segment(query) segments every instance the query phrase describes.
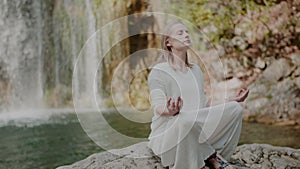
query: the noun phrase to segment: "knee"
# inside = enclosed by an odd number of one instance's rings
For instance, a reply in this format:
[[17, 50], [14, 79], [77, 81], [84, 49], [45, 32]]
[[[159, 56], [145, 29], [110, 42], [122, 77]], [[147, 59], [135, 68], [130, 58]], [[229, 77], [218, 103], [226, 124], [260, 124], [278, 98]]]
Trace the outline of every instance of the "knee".
[[183, 118], [185, 117], [181, 118], [180, 117], [179, 124], [179, 128], [185, 130], [191, 130], [193, 127], [195, 123], [195, 120], [193, 120], [189, 118]]

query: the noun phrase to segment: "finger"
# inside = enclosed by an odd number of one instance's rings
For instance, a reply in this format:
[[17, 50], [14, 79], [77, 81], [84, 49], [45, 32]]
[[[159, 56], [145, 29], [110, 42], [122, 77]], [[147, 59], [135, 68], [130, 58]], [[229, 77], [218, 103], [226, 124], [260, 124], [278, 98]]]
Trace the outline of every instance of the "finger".
[[179, 97], [177, 98], [176, 107], [179, 108], [180, 104], [180, 102], [181, 98]]
[[180, 111], [182, 109], [183, 105], [183, 100], [181, 98], [180, 103]]
[[244, 92], [244, 89], [239, 89], [237, 96], [238, 95], [242, 95], [240, 94]]
[[170, 107], [171, 109], [173, 105], [173, 101], [171, 97], [170, 99]]
[[243, 94], [242, 96], [241, 94], [240, 101], [244, 101], [247, 97], [249, 93], [249, 92], [248, 88]]
[[172, 97], [170, 97], [169, 105], [169, 109], [173, 109], [173, 102], [174, 102]]
[[168, 106], [167, 104], [167, 109], [170, 110], [172, 109], [172, 107], [170, 103]]
[[170, 105], [171, 99], [171, 97], [169, 97], [167, 102], [167, 106], [168, 108], [171, 104]]
[[249, 91], [248, 89], [245, 95], [245, 98], [247, 98], [249, 93]]
[[176, 109], [178, 110], [179, 108], [179, 101], [177, 97], [177, 100], [175, 104]]
[[246, 92], [243, 93], [243, 97], [244, 96], [248, 95], [249, 91], [248, 89], [244, 91]]
[[175, 105], [175, 101], [172, 101], [172, 108], [173, 108], [177, 107]]

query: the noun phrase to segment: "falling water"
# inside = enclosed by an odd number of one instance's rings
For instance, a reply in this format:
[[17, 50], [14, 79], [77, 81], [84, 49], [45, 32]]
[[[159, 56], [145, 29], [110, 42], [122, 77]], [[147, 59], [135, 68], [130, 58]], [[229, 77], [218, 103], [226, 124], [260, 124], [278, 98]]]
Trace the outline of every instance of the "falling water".
[[44, 103], [43, 100], [44, 96], [43, 89], [43, 84], [42, 80], [43, 76], [43, 68], [44, 58], [42, 52], [43, 38], [42, 40], [43, 32], [43, 27], [44, 25], [42, 19], [41, 5], [41, 1], [35, 1], [37, 7], [35, 7], [36, 11], [37, 21], [37, 32], [38, 50], [38, 56], [37, 77], [37, 81], [36, 96], [36, 100], [37, 98], [35, 105], [37, 102], [39, 108], [40, 107], [44, 107]]
[[[73, 14], [72, 13], [72, 7], [71, 9], [72, 0], [65, 0], [64, 2], [64, 6], [67, 14], [69, 18], [71, 42], [71, 46], [72, 64], [74, 68], [76, 60], [76, 59], [78, 55], [77, 41], [76, 30], [78, 28], [75, 22], [76, 21]], [[77, 91], [79, 90], [78, 85], [79, 85], [79, 81], [77, 72], [72, 72], [77, 74], [75, 75], [73, 75], [73, 87], [75, 91]]]
[[87, 9], [86, 11], [87, 13], [88, 24], [86, 25], [88, 26], [87, 31], [87, 37], [89, 38], [89, 42], [87, 43], [87, 47], [85, 57], [85, 74], [86, 72], [85, 81], [86, 85], [85, 87], [88, 97], [93, 98], [95, 92], [96, 94], [97, 92], [97, 88], [95, 87], [94, 89], [95, 74], [96, 76], [97, 68], [97, 50], [96, 46], [97, 42], [95, 36], [93, 38], [93, 36], [96, 31], [96, 22], [92, 7], [91, 8], [90, 0], [86, 0], [85, 2]]
[[[93, 13], [93, 9], [91, 4], [89, 0], [86, 0], [85, 3], [85, 24], [83, 28], [85, 31], [85, 41], [84, 45], [79, 51], [79, 56], [74, 52], [76, 49], [75, 43], [72, 43], [72, 54], [74, 59], [75, 67], [73, 74], [73, 98], [76, 105], [76, 102], [80, 104], [79, 106], [83, 108], [90, 108], [94, 109], [96, 108], [93, 103], [95, 103], [94, 96], [98, 94], [98, 88], [94, 86], [94, 82], [98, 79], [97, 76], [98, 53], [97, 46], [97, 40], [95, 37], [96, 27], [96, 19]], [[72, 41], [75, 41], [76, 36], [74, 36], [75, 32], [73, 29], [74, 23], [71, 23], [71, 37]], [[68, 12], [70, 18], [70, 22], [72, 22], [73, 18]], [[79, 27], [74, 27], [77, 29]], [[65, 6], [67, 2], [66, 1]]]
[[[43, 25], [41, 9], [41, 1], [35, 1], [29, 6], [32, 10], [32, 15], [36, 18], [36, 22], [31, 22], [32, 25], [27, 26], [26, 21], [27, 17], [26, 13], [22, 13], [21, 9], [17, 9], [19, 13], [23, 20], [15, 21], [20, 23], [19, 24], [16, 31], [22, 32], [20, 36], [24, 36], [24, 41], [18, 42], [17, 46], [20, 46], [19, 51], [10, 51], [16, 56], [8, 56], [13, 58], [10, 63], [11, 63], [11, 76], [13, 87], [13, 100], [11, 105], [14, 106], [10, 109], [18, 110], [19, 109], [26, 110], [38, 109], [43, 107], [43, 91], [42, 76], [43, 58], [42, 54], [43, 46], [42, 48], [43, 42], [42, 37]], [[15, 39], [18, 39], [18, 35], [16, 35]]]

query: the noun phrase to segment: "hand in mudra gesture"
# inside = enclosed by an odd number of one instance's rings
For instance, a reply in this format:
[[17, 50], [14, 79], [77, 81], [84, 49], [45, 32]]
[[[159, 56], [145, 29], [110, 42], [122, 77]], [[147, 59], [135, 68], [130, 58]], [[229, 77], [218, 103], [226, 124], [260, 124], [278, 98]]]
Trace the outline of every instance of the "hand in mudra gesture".
[[183, 99], [182, 101], [181, 97], [176, 98], [178, 99], [173, 99], [171, 96], [167, 101], [167, 108], [170, 115], [174, 116], [178, 114], [181, 109], [183, 105]]
[[249, 93], [249, 89], [245, 89], [244, 88], [240, 89], [237, 93], [237, 94], [233, 100], [237, 101], [238, 102], [242, 102], [247, 98]]

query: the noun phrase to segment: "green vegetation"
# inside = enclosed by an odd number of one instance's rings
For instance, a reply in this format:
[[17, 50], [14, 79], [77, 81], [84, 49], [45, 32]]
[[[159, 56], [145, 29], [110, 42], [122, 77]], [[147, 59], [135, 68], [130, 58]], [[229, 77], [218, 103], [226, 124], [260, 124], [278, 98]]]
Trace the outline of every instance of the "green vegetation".
[[[220, 1], [214, 0], [210, 1], [206, 0], [201, 0], [197, 1], [191, 0], [187, 0], [181, 1], [177, 0], [173, 0], [173, 6], [175, 13], [181, 17], [193, 22], [195, 25], [201, 29], [205, 28], [210, 29], [207, 35], [208, 35], [212, 42], [217, 43], [225, 39], [229, 39], [233, 38], [234, 34], [234, 27], [238, 24], [238, 20], [237, 20], [239, 16], [245, 16], [249, 14], [249, 12], [258, 12], [270, 8], [270, 6], [274, 5], [274, 1], [266, 1], [265, 0], [263, 4], [259, 4], [254, 1], [248, 0], [233, 0], [235, 1], [230, 0]], [[268, 20], [267, 16], [260, 19], [263, 20]], [[178, 6], [184, 6], [184, 8], [178, 8]], [[248, 24], [251, 26], [251, 23]]]
[[[299, 27], [297, 16], [300, 10], [298, 2], [290, 1], [260, 0], [230, 0], [220, 1], [214, 0], [210, 1], [206, 0], [200, 0], [196, 1], [192, 0], [171, 0], [172, 9], [178, 16], [188, 20], [193, 23], [206, 34], [210, 41], [214, 45], [220, 45], [224, 47], [227, 56], [233, 56], [237, 57], [243, 55], [247, 57], [256, 57], [260, 56], [265, 57], [283, 57], [298, 50], [299, 49], [300, 35], [299, 30], [297, 33], [297, 23]], [[184, 8], [179, 8], [179, 6], [184, 6]]]

